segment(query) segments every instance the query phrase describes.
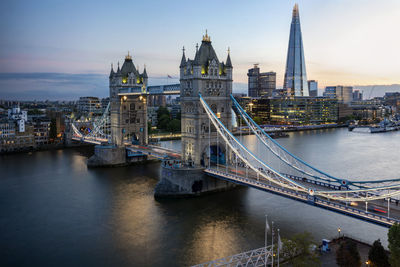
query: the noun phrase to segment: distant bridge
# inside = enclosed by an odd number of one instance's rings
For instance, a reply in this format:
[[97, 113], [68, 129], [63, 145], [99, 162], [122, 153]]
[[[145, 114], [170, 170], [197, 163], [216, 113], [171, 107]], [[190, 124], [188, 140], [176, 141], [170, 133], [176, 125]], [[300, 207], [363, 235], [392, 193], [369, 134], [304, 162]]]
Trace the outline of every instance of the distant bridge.
[[163, 85], [147, 86], [148, 87], [144, 89], [142, 88], [123, 88], [119, 89], [119, 91], [118, 95], [122, 96], [127, 95], [175, 95], [179, 95], [180, 93], [180, 84], [171, 84], [167, 85]]

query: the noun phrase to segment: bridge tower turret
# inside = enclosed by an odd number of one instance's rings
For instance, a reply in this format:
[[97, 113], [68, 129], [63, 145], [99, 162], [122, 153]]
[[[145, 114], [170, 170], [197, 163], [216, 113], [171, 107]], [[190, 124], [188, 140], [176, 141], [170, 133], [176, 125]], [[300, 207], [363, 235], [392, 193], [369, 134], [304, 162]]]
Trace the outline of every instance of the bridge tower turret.
[[[211, 39], [206, 32], [202, 40], [201, 46], [196, 45], [196, 51], [194, 59], [186, 59], [184, 51], [183, 53], [180, 68], [181, 104], [182, 154], [183, 160], [187, 163], [192, 163], [197, 166], [208, 166], [209, 162], [214, 163], [217, 161], [221, 164], [225, 164], [226, 158], [225, 146], [221, 138], [218, 149], [216, 144], [217, 136], [216, 130], [212, 125], [210, 130], [209, 120], [199, 101], [199, 92], [214, 112], [227, 127], [230, 131], [232, 127], [231, 101], [230, 96], [232, 92], [232, 65], [229, 52], [226, 63], [219, 61], [211, 42]], [[211, 144], [211, 150], [209, 151], [209, 144]], [[211, 153], [211, 159], [208, 158]]]
[[148, 140], [147, 125], [147, 111], [146, 96], [140, 93], [146, 91], [148, 77], [145, 67], [143, 73], [139, 73], [139, 72], [133, 63], [131, 55], [128, 53], [122, 66], [120, 69], [118, 62], [118, 67], [115, 73], [112, 67], [109, 78], [110, 100], [110, 116], [112, 143], [118, 146], [122, 146], [126, 142], [135, 142], [139, 144], [147, 144]]

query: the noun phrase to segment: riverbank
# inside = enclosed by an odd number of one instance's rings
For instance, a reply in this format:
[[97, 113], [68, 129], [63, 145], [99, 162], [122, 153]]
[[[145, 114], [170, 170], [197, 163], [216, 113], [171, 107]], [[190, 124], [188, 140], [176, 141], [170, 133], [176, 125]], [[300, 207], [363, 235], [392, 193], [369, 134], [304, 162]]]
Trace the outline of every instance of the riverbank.
[[336, 253], [339, 247], [341, 242], [345, 242], [346, 240], [350, 240], [356, 243], [357, 245], [357, 249], [360, 255], [362, 265], [363, 267], [368, 260], [368, 255], [369, 251], [372, 246], [356, 239], [344, 236], [344, 237], [333, 239], [329, 245], [330, 247], [330, 251], [328, 252], [322, 252], [320, 256], [321, 265], [323, 266], [330, 267], [336, 267], [338, 266], [336, 262]]
[[45, 151], [60, 150], [78, 148], [89, 147], [93, 147], [96, 145], [91, 143], [75, 142], [71, 142], [73, 143], [66, 144], [62, 143], [56, 144], [51, 144], [34, 147], [29, 147], [14, 149], [16, 150], [6, 151], [0, 152], [0, 155], [5, 155], [20, 154], [36, 152]]
[[[328, 124], [326, 125], [321, 125], [299, 126], [286, 126], [282, 127], [281, 125], [273, 125], [261, 126], [266, 132], [268, 134], [272, 137], [278, 138], [289, 137], [281, 133], [291, 132], [306, 131], [319, 130], [337, 128], [341, 128], [349, 126], [345, 124]], [[181, 140], [181, 134], [179, 133], [172, 134], [172, 133], [168, 134], [162, 133], [164, 134], [155, 134], [149, 135], [149, 140], [154, 142], [161, 141], [166, 141]], [[252, 133], [246, 128], [241, 131], [237, 130], [232, 132], [234, 136], [245, 135], [251, 135]], [[276, 130], [270, 131], [267, 130], [266, 127], [276, 128]]]

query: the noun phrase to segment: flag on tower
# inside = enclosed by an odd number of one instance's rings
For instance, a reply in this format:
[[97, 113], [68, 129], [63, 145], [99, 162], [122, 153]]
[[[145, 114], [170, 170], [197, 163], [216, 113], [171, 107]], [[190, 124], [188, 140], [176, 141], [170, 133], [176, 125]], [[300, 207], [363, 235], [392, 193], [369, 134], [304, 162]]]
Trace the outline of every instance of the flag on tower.
[[282, 244], [279, 232], [278, 233], [278, 249], [281, 250], [282, 248]]
[[267, 233], [270, 229], [270, 228], [267, 218], [266, 220], [266, 231]]

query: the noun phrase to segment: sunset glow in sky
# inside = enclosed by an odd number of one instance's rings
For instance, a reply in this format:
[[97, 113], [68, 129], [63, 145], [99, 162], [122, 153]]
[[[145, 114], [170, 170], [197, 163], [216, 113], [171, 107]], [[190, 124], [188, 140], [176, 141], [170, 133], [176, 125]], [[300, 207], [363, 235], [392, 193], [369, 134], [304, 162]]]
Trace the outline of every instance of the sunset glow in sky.
[[194, 58], [195, 44], [200, 42], [206, 28], [220, 60], [226, 60], [226, 49], [230, 47], [234, 71], [234, 83], [247, 83], [247, 70], [255, 63], [260, 63], [261, 71], [277, 71], [277, 86], [282, 87], [292, 11], [295, 2], [299, 3], [301, 24], [308, 79], [318, 80], [320, 87], [339, 84], [351, 85], [391, 84], [400, 83], [400, 36], [399, 32], [400, 0], [314, 0], [292, 1], [275, 0], [251, 1], [121, 1], [62, 1], [58, 0], [36, 1], [5, 0], [0, 2], [0, 73], [44, 73], [108, 74], [112, 63], [121, 62], [128, 50], [141, 70], [145, 63], [150, 78], [170, 76], [178, 77], [179, 66], [183, 45], [189, 58]]

